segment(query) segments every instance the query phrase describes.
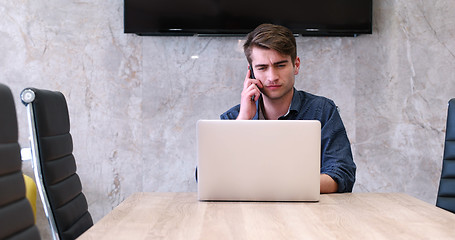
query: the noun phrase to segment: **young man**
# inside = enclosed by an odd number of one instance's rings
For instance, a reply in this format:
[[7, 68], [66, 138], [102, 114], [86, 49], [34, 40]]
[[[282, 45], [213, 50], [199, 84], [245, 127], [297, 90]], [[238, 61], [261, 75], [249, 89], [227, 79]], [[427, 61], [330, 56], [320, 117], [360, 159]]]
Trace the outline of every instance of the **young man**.
[[270, 120], [319, 120], [321, 124], [321, 164], [320, 193], [343, 192], [351, 192], [355, 181], [356, 166], [353, 160], [349, 141], [343, 124], [336, 106], [332, 100], [302, 91], [298, 91], [294, 88], [295, 78], [299, 71], [300, 60], [297, 55], [295, 38], [290, 30], [282, 26], [267, 24], [263, 24], [248, 34], [244, 47], [244, 52], [249, 63], [249, 67], [244, 82], [240, 104], [232, 108], [221, 115], [221, 119], [255, 120], [259, 119]]

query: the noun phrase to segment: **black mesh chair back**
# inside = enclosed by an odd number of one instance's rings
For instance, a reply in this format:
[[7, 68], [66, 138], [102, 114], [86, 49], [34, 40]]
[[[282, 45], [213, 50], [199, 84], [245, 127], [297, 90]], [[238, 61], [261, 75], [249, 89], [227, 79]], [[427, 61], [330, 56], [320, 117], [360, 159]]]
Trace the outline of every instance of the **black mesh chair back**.
[[22, 101], [27, 107], [31, 140], [32, 160], [36, 165], [35, 169], [38, 169], [38, 176], [36, 180], [42, 187], [40, 194], [51, 228], [53, 239], [75, 239], [93, 225], [93, 221], [89, 212], [86, 198], [82, 192], [82, 187], [80, 179], [76, 172], [76, 163], [73, 154], [73, 147], [68, 110], [66, 100], [62, 93], [54, 91], [27, 88], [22, 91], [21, 96]]
[[10, 90], [7, 86], [0, 84], [0, 239], [12, 239], [17, 240], [22, 239], [26, 240], [41, 239], [38, 230], [34, 223], [34, 215], [30, 204], [25, 195], [26, 193], [24, 180], [21, 168], [22, 164], [20, 153], [20, 146], [18, 142], [18, 133], [16, 111], [13, 96]]
[[455, 98], [449, 101], [449, 105], [448, 109], [446, 131], [445, 144], [444, 148], [443, 163], [440, 182], [437, 199], [436, 206], [437, 206], [452, 212], [455, 213]]

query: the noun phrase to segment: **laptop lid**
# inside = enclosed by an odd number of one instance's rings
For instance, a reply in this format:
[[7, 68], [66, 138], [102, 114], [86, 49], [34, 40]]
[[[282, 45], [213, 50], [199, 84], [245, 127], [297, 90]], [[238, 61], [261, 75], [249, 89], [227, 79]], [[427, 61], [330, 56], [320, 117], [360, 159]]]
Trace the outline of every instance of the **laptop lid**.
[[313, 120], [199, 120], [197, 124], [198, 172], [198, 194], [199, 200], [227, 201], [318, 201], [320, 194], [320, 164], [321, 126], [319, 121]]

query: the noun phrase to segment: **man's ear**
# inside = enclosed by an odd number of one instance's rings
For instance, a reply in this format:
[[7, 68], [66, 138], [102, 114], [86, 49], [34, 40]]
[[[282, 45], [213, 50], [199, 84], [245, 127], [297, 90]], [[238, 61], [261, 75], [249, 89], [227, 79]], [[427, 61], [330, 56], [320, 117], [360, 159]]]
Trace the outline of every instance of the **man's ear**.
[[294, 75], [297, 75], [299, 73], [300, 67], [300, 58], [298, 57], [296, 57], [294, 64]]

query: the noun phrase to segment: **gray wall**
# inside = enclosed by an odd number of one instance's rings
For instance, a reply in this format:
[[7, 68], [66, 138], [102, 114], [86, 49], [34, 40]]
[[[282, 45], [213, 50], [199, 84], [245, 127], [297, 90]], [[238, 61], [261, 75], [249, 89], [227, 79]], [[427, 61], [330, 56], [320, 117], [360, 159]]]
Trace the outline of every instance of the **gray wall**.
[[[10, 86], [16, 98], [20, 131], [20, 142], [23, 147], [28, 147], [28, 141], [25, 109], [18, 99], [21, 89], [29, 86], [63, 91], [68, 100], [74, 146], [78, 169], [94, 220], [98, 220], [135, 191], [197, 191], [193, 176], [196, 163], [195, 142], [195, 124], [198, 119], [217, 119], [220, 113], [239, 102], [241, 87], [248, 66], [241, 49], [242, 39], [234, 37], [142, 37], [123, 33], [123, 0], [100, 1], [37, 0], [33, 1], [2, 0], [0, 6], [0, 81]], [[352, 146], [358, 169], [354, 192], [404, 192], [434, 205], [439, 182], [448, 99], [455, 96], [455, 1], [447, 0], [419, 1], [397, 0], [374, 0], [374, 34], [354, 37], [298, 37], [298, 53], [302, 61], [302, 67], [296, 81], [297, 88], [333, 99], [339, 106]], [[47, 234], [43, 212], [39, 211], [38, 222], [43, 235]], [[30, 162], [25, 162], [24, 167], [26, 173], [31, 174]]]

